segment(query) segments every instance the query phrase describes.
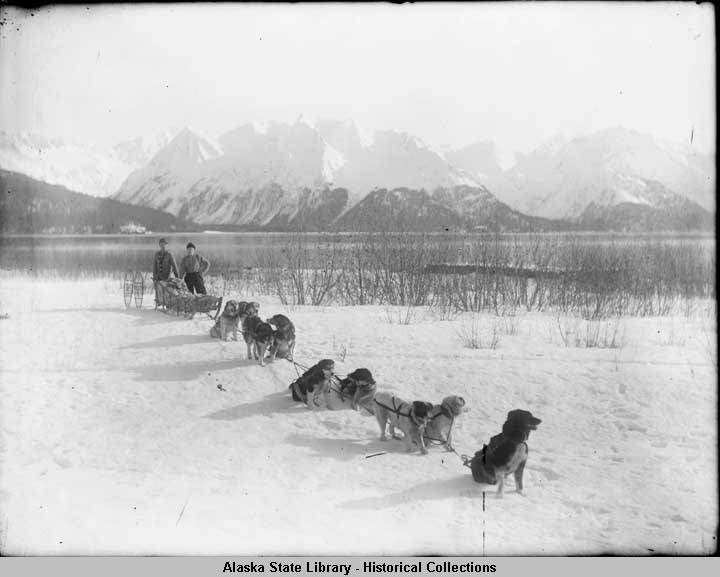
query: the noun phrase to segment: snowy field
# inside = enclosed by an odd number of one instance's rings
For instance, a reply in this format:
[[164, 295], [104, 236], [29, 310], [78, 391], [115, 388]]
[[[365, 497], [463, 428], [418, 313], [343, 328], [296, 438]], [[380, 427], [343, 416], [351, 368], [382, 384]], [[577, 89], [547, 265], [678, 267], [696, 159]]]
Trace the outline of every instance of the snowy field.
[[118, 281], [43, 282], [3, 275], [0, 284], [0, 342], [0, 546], [5, 554], [245, 554], [398, 555], [639, 554], [708, 554], [716, 549], [718, 507], [715, 332], [708, 316], [622, 319], [622, 347], [613, 349], [566, 347], [558, 333], [558, 318], [533, 313], [502, 320], [486, 314], [476, 318], [482, 331], [497, 333], [497, 348], [465, 349], [458, 334], [469, 321], [461, 316], [448, 321], [420, 308], [410, 324], [397, 323], [403, 313], [380, 307], [284, 307], [260, 295], [261, 317], [284, 312], [294, 321], [298, 335], [296, 359], [307, 366], [326, 356], [335, 359], [338, 374], [369, 367], [382, 390], [437, 403], [448, 394], [463, 395], [470, 410], [458, 420], [454, 432], [457, 452], [471, 454], [500, 429], [509, 409], [523, 408], [543, 419], [529, 440], [530, 454], [525, 476], [525, 496], [515, 493], [512, 478], [503, 500], [495, 498], [495, 488], [477, 485], [456, 455], [434, 446], [428, 456], [404, 453], [401, 441], [380, 442], [375, 419], [351, 411], [313, 412], [291, 400], [286, 388], [296, 375], [292, 365], [282, 359], [264, 368], [245, 360], [245, 344], [209, 339], [210, 320], [205, 317], [188, 320], [153, 311], [148, 296], [143, 310], [125, 310]]

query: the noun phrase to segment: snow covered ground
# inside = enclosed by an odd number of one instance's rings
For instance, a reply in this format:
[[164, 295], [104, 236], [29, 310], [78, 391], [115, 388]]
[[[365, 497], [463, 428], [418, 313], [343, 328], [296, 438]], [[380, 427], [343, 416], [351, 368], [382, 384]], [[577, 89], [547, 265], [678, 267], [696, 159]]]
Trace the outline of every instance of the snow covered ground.
[[382, 388], [410, 398], [438, 402], [449, 393], [463, 395], [470, 409], [455, 425], [457, 451], [471, 454], [498, 431], [509, 409], [526, 408], [544, 421], [531, 436], [524, 497], [510, 490], [501, 501], [488, 486], [486, 496], [456, 455], [434, 447], [428, 456], [404, 453], [401, 441], [379, 442], [375, 420], [350, 411], [312, 412], [291, 400], [286, 387], [295, 376], [293, 365], [282, 360], [263, 368], [244, 359], [244, 344], [210, 339], [208, 318], [182, 319], [151, 310], [124, 309], [119, 281], [41, 282], [3, 275], [0, 284], [0, 336], [0, 547], [7, 554], [179, 554], [470, 555], [646, 553], [707, 554], [717, 547], [717, 367], [710, 351], [716, 339], [707, 317], [623, 319], [622, 349], [567, 348], [558, 337], [557, 318], [534, 313], [500, 321], [489, 315], [479, 316], [482, 331], [495, 327], [500, 339], [495, 349], [464, 349], [458, 334], [468, 319], [442, 320], [421, 308], [410, 325], [396, 323], [401, 314], [383, 307], [286, 308], [260, 295], [261, 317], [282, 311], [297, 324], [297, 360], [307, 365], [327, 356], [336, 359], [339, 374], [367, 366]]

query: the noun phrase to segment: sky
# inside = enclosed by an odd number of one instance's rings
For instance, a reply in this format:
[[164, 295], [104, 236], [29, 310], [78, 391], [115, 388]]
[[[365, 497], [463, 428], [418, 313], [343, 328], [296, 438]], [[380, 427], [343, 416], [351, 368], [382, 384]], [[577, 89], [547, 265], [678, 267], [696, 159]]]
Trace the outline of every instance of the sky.
[[715, 38], [713, 9], [710, 4], [678, 3], [608, 3], [450, 3], [405, 5], [311, 4], [191, 4], [56, 6], [31, 11], [0, 6], [0, 130], [106, 144], [186, 126], [213, 138], [245, 122], [313, 120], [318, 118], [351, 119], [366, 130], [391, 129], [409, 132], [438, 148], [460, 147], [480, 140], [494, 140], [502, 150], [526, 152], [559, 133], [568, 138], [619, 125], [674, 142], [691, 144], [701, 152], [715, 152]]

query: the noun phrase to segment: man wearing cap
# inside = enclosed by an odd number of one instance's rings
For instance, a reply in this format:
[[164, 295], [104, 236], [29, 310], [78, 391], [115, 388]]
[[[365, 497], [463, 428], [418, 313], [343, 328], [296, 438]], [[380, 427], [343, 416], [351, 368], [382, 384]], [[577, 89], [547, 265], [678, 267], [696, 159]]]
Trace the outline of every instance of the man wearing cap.
[[156, 252], [154, 257], [153, 274], [152, 279], [156, 289], [156, 305], [163, 304], [158, 292], [157, 281], [165, 281], [169, 279], [171, 271], [177, 278], [178, 270], [173, 256], [166, 248], [168, 241], [164, 238], [160, 238], [159, 241], [160, 250]]
[[170, 273], [173, 272], [175, 276], [178, 276], [178, 270], [174, 258], [170, 252], [166, 250], [168, 242], [165, 238], [161, 238], [159, 241], [160, 250], [155, 253], [153, 273], [153, 281], [166, 280], [170, 279]]
[[209, 261], [195, 252], [197, 247], [191, 242], [186, 245], [187, 253], [180, 263], [180, 278], [184, 278], [188, 290], [192, 293], [207, 295], [204, 284], [203, 277], [211, 267]]

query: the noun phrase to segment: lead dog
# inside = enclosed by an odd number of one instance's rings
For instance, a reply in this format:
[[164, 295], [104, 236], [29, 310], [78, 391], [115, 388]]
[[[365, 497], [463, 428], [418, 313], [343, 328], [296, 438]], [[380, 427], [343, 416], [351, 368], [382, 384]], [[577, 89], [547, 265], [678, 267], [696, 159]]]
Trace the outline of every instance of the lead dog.
[[375, 408], [375, 416], [380, 429], [380, 440], [387, 440], [385, 430], [387, 425], [392, 438], [398, 438], [395, 433], [395, 426], [403, 432], [407, 452], [413, 451], [413, 443], [418, 445], [422, 454], [428, 454], [424, 442], [423, 435], [429, 418], [429, 414], [432, 409], [432, 404], [419, 401], [407, 402], [387, 392], [379, 392], [374, 396]]
[[424, 432], [424, 437], [425, 441], [435, 441], [440, 443], [446, 447], [448, 451], [453, 451], [452, 440], [452, 427], [456, 418], [460, 416], [466, 409], [465, 407], [466, 403], [463, 397], [455, 395], [445, 397], [439, 405], [435, 405], [430, 413], [429, 420]]
[[476, 452], [469, 465], [475, 481], [479, 483], [498, 484], [498, 496], [502, 497], [506, 477], [514, 473], [517, 493], [522, 493], [524, 468], [528, 457], [528, 449], [527, 440], [531, 431], [536, 429], [542, 421], [532, 415], [529, 411], [516, 409], [509, 412], [501, 433], [492, 437], [488, 445], [484, 445], [481, 451]]
[[295, 328], [292, 322], [285, 316], [281, 314], [277, 314], [267, 319], [267, 322], [276, 328], [273, 333], [273, 343], [270, 350], [270, 358], [272, 362], [277, 357], [293, 360], [294, 356], [295, 338]]

